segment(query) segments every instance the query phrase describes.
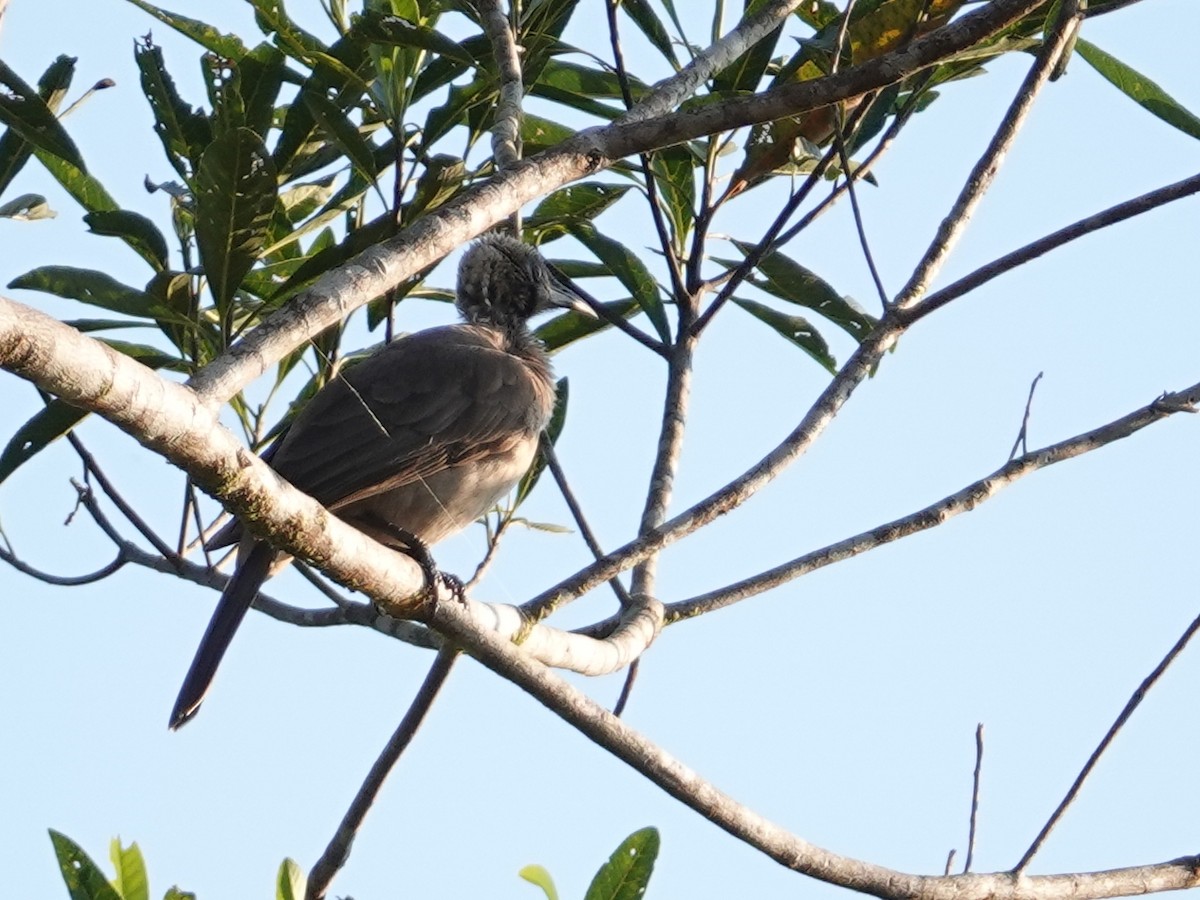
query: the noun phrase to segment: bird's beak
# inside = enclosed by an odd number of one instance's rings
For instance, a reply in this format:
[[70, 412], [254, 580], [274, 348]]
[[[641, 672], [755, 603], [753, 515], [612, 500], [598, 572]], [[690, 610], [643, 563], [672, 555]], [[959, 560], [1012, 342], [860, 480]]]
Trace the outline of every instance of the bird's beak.
[[572, 310], [592, 319], [599, 318], [592, 306], [578, 293], [557, 281], [553, 278], [550, 291], [550, 303], [554, 306]]

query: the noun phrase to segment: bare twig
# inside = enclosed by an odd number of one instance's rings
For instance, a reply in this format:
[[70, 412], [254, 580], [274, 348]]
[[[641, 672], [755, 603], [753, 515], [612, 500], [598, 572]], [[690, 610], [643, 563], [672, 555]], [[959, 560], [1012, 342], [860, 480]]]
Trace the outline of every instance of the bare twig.
[[646, 334], [619, 315], [615, 314], [606, 306], [551, 263], [549, 267], [555, 278], [586, 302], [599, 318], [664, 358], [668, 357], [668, 349], [661, 341]]
[[944, 868], [944, 875], [949, 876], [951, 872], [956, 854], [956, 850], [952, 848], [949, 850]]
[[[552, 443], [543, 434], [540, 446], [540, 450], [579, 531], [589, 549], [597, 560], [602, 558], [604, 553], [595, 534], [586, 518], [576, 496], [570, 486]], [[624, 608], [632, 605], [632, 599], [619, 579], [613, 578], [609, 582], [620, 605]]]
[[1018, 434], [1008, 457], [1010, 463], [1016, 456], [1019, 449], [1024, 454], [1028, 453], [1027, 441], [1032, 402], [1036, 388], [1045, 373], [1039, 372], [1030, 385], [1027, 401], [1025, 405], [1022, 421]]
[[984, 153], [976, 163], [949, 213], [942, 222], [932, 242], [895, 300], [895, 304], [902, 308], [912, 306], [918, 302], [964, 232], [975, 210], [992, 183], [1007, 153], [1024, 123], [1038, 95], [1047, 82], [1068, 43], [1069, 35], [1078, 18], [1078, 0], [1062, 0], [1057, 19], [1042, 45], [1037, 57]]
[[[666, 606], [668, 624], [718, 609], [759, 594], [830, 564], [852, 558], [876, 547], [940, 525], [956, 515], [974, 510], [1008, 486], [1037, 470], [1084, 454], [1131, 435], [1152, 424], [1178, 412], [1192, 412], [1200, 399], [1200, 382], [1176, 393], [1165, 394], [1154, 401], [1116, 420], [1051, 446], [1020, 456], [989, 475], [918, 511], [799, 557], [740, 582]], [[602, 630], [606, 623], [598, 623], [597, 628]]]
[[400, 723], [368, 773], [330, 842], [309, 873], [306, 891], [306, 900], [320, 900], [324, 897], [333, 878], [348, 859], [352, 843], [362, 823], [380, 791], [384, 782], [417, 731], [445, 682], [458, 655], [457, 648], [446, 647], [439, 651], [425, 679]]
[[87, 449], [74, 431], [69, 431], [66, 436], [70, 444], [84, 465], [86, 477], [93, 477], [109, 499], [142, 536], [166, 559], [179, 559], [178, 555], [142, 518], [123, 497], [107, 477], [92, 454]]
[[978, 813], [979, 809], [981, 776], [984, 747], [984, 728], [983, 723], [978, 723], [975, 733], [975, 764], [974, 768], [967, 851], [963, 870], [964, 874], [970, 872], [973, 860], [976, 842]]
[[1200, 173], [1110, 207], [1036, 240], [983, 266], [932, 294], [906, 313], [910, 321], [920, 319], [995, 278], [1065, 244], [1106, 227], [1140, 215], [1158, 207], [1200, 192]]
[[1174, 645], [1134, 692], [1103, 738], [1092, 753], [1067, 792], [1032, 843], [1012, 870], [1015, 875], [1021, 875], [1078, 794], [1083, 784], [1099, 760], [1128, 720], [1172, 662], [1179, 656], [1200, 628], [1200, 615], [1185, 630]]
[[94, 583], [110, 576], [123, 567], [128, 562], [120, 552], [109, 564], [94, 572], [76, 576], [66, 576], [54, 575], [36, 568], [20, 559], [12, 550], [11, 546], [5, 538], [4, 546], [0, 548], [0, 560], [16, 570], [45, 583], [57, 586], [76, 586]]
[[629, 667], [619, 695], [612, 712], [614, 716], [618, 718], [622, 716], [630, 698], [633, 686], [637, 678], [640, 668], [640, 658], [633, 661]]
[[[890, 300], [872, 254], [867, 236], [855, 186], [857, 180], [852, 174], [851, 162], [846, 149], [840, 109], [837, 114], [837, 131], [834, 137], [834, 142], [842, 169], [845, 184], [849, 197], [860, 246], [882, 305], [885, 309], [889, 304]], [[870, 99], [864, 98], [862, 105], [867, 106]]]

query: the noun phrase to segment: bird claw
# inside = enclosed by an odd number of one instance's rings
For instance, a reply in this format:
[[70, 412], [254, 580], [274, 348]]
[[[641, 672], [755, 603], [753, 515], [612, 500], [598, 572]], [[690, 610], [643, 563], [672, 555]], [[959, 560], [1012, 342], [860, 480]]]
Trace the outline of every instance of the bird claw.
[[446, 588], [460, 604], [466, 605], [465, 585], [457, 576], [439, 571], [426, 543], [410, 531], [391, 525], [389, 529], [399, 541], [396, 548], [415, 561], [422, 571], [423, 581], [422, 592], [426, 603], [436, 603], [439, 593], [439, 586]]

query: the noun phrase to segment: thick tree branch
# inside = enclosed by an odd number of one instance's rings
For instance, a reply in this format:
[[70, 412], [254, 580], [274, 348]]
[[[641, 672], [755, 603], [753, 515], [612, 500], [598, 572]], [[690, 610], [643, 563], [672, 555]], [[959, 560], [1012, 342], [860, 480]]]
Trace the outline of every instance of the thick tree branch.
[[[246, 449], [186, 387], [165, 380], [150, 369], [40, 312], [0, 297], [0, 366], [32, 381], [70, 403], [102, 415], [149, 448], [187, 471], [200, 487], [222, 502], [257, 534], [290, 553], [313, 563], [340, 584], [367, 594], [390, 616], [421, 621], [427, 618], [421, 569], [411, 559], [380, 546], [280, 479], [268, 465]], [[477, 627], [519, 637], [527, 651], [551, 665], [565, 667], [586, 674], [603, 674], [627, 667], [653, 639], [660, 614], [638, 610], [620, 631], [603, 641], [542, 626], [534, 626], [513, 606], [493, 606], [467, 601]], [[353, 618], [343, 609], [346, 620], [388, 631], [373, 610]]]

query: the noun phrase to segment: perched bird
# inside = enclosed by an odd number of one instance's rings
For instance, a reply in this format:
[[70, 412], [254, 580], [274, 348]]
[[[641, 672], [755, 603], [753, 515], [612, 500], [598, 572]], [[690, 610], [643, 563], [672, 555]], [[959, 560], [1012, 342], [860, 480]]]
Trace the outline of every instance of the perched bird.
[[[354, 526], [384, 544], [409, 552], [420, 551], [477, 520], [512, 488], [529, 467], [554, 403], [554, 386], [548, 357], [526, 326], [531, 315], [558, 305], [594, 315], [583, 301], [557, 284], [539, 252], [515, 239], [498, 234], [484, 236], [469, 248], [459, 265], [456, 305], [466, 323], [431, 328], [397, 339], [325, 386], [303, 409], [283, 437], [263, 456], [281, 476]], [[232, 638], [263, 582], [289, 559], [233, 522], [210, 540], [212, 548], [240, 542], [238, 566], [220, 598], [171, 713], [170, 728], [177, 729], [196, 713]]]

